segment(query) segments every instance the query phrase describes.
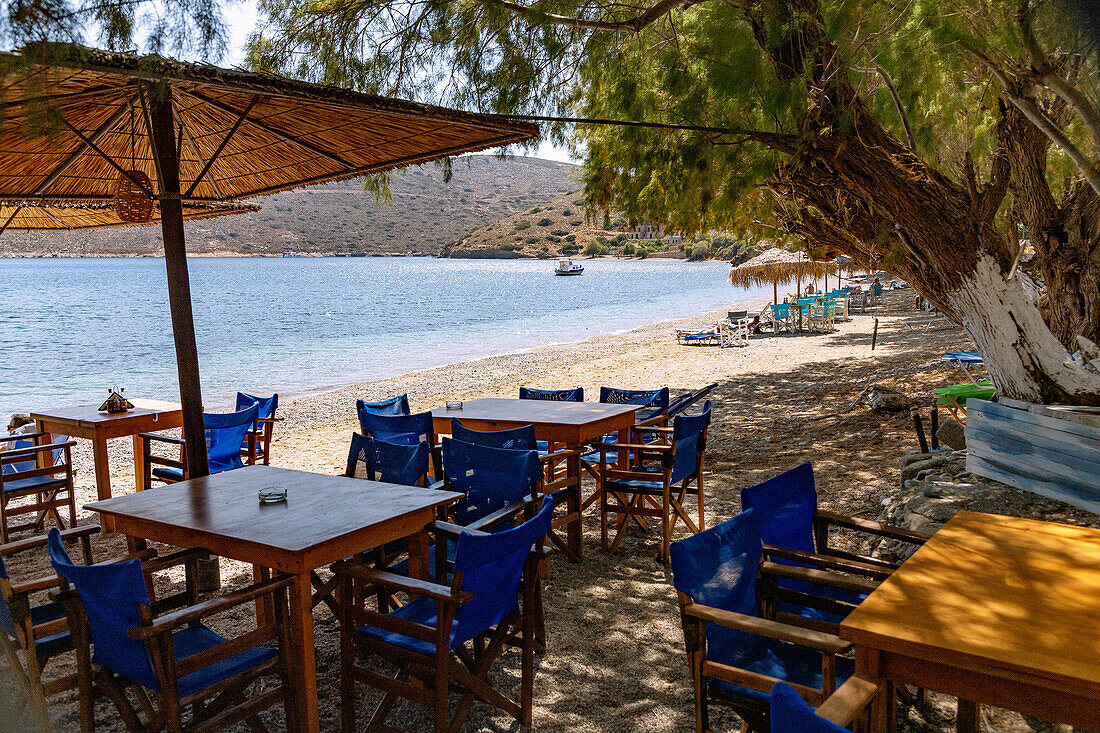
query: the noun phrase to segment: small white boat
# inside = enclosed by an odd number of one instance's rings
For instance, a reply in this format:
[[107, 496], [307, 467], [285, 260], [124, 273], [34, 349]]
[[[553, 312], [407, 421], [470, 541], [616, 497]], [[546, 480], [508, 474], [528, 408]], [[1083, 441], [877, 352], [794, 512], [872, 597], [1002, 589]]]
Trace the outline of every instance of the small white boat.
[[554, 271], [554, 275], [565, 276], [579, 275], [583, 274], [584, 267], [578, 263], [572, 263], [571, 260], [565, 259], [561, 259]]

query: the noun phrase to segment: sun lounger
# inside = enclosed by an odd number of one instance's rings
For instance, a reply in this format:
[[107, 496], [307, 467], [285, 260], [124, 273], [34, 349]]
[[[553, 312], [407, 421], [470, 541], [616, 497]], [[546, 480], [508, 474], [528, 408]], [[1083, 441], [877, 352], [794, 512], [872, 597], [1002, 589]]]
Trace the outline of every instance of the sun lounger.
[[946, 408], [958, 423], [965, 424], [966, 406], [968, 400], [989, 400], [995, 395], [995, 389], [991, 382], [985, 380], [969, 384], [957, 384], [935, 389], [934, 393], [937, 405]]
[[978, 385], [982, 381], [988, 379], [983, 367], [984, 360], [981, 354], [975, 351], [956, 351], [943, 353], [942, 361], [953, 364], [962, 370], [974, 385]]
[[682, 344], [701, 345], [711, 344], [714, 345], [719, 345], [720, 333], [719, 327], [716, 326], [711, 328], [699, 330], [683, 329], [676, 329], [675, 333], [678, 343]]

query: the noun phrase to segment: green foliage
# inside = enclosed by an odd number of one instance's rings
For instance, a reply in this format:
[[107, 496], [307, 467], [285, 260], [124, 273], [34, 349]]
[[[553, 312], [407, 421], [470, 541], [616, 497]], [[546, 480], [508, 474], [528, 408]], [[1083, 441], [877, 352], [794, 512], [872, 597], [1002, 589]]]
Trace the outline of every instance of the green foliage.
[[633, 256], [635, 253], [635, 248], [634, 244], [630, 242], [626, 242], [622, 247], [622, 254], [625, 256]]
[[571, 209], [565, 208], [567, 209], [563, 209], [562, 214], [563, 216], [568, 217], [573, 215], [573, 211]]
[[552, 225], [553, 223], [552, 219], [548, 218], [541, 218], [537, 223], [538, 226], [543, 227], [547, 227]]
[[574, 243], [567, 243], [560, 247], [559, 251], [562, 255], [569, 256], [576, 255], [580, 250], [580, 246]]
[[576, 227], [580, 227], [584, 224], [583, 220], [574, 220], [569, 222], [570, 226]]
[[530, 222], [525, 220], [521, 220], [516, 223], [513, 230], [520, 231], [525, 230], [531, 226]]
[[565, 230], [557, 229], [551, 230], [551, 234], [558, 236], [564, 236], [568, 234], [569, 232]]
[[608, 250], [606, 246], [595, 240], [593, 240], [584, 248], [584, 254], [588, 256], [598, 256], [606, 254]]
[[564, 236], [564, 238], [567, 242], [574, 242], [576, 239], [576, 235], [572, 234], [568, 234]]
[[524, 241], [529, 244], [533, 244], [538, 242], [540, 238], [534, 237], [527, 237]]

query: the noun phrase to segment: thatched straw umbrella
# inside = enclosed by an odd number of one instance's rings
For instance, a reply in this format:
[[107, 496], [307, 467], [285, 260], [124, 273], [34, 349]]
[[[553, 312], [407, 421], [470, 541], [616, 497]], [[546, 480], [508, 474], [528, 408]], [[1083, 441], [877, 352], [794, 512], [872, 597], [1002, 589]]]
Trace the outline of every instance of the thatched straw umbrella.
[[[207, 473], [200, 384], [183, 231], [184, 208], [230, 202], [307, 185], [357, 177], [464, 153], [520, 142], [538, 135], [535, 125], [252, 73], [60, 44], [40, 44], [16, 54], [0, 54], [4, 90], [0, 126], [0, 204], [15, 208], [110, 204], [122, 220], [149, 221], [157, 210], [161, 219], [189, 472], [196, 477]], [[42, 119], [54, 121], [48, 135], [35, 135], [31, 132]]]
[[778, 284], [795, 280], [799, 288], [802, 279], [810, 279], [822, 276], [827, 270], [826, 263], [812, 260], [804, 251], [791, 251], [773, 247], [745, 263], [731, 268], [729, 277], [732, 285], [742, 287], [748, 287], [764, 285], [769, 283], [773, 284], [773, 302], [778, 302]]
[[[0, 234], [6, 231], [58, 231], [123, 227], [160, 223], [159, 209], [154, 208], [148, 222], [134, 222], [121, 220], [113, 205], [105, 203], [82, 204], [78, 203], [66, 204], [60, 201], [51, 206], [31, 205], [12, 205], [0, 204]], [[260, 207], [252, 204], [224, 203], [212, 203], [208, 204], [188, 203], [182, 207], [183, 218], [190, 221], [259, 211]]]

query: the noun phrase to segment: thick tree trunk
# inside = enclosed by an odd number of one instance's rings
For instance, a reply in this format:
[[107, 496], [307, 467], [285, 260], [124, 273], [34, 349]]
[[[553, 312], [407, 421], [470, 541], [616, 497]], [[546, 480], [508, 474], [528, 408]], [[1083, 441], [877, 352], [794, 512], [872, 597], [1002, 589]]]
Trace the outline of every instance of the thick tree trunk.
[[[805, 12], [809, 0], [794, 0], [769, 24], [753, 18], [755, 28], [782, 29], [785, 38], [775, 39], [758, 32], [762, 47], [769, 52], [778, 75], [790, 74], [791, 58], [817, 60], [818, 67], [807, 88], [816, 100], [802, 120], [804, 145], [785, 151], [790, 158], [777, 172], [771, 186], [780, 196], [798, 205], [799, 218], [787, 225], [815, 245], [831, 246], [860, 261], [886, 249], [883, 265], [909, 281], [925, 297], [967, 328], [984, 357], [1000, 395], [1042, 403], [1100, 404], [1100, 373], [1073, 363], [1064, 346], [1052, 332], [1013, 269], [1017, 246], [1015, 238], [997, 230], [996, 217], [1012, 179], [1009, 152], [1003, 146], [994, 157], [988, 183], [979, 185], [968, 161], [965, 182], [956, 182], [918, 157], [915, 152], [892, 135], [862, 102], [847, 79], [846, 66], [838, 48], [825, 38], [817, 11]], [[799, 22], [791, 24], [793, 5], [800, 10]], [[1001, 133], [1010, 133], [1003, 119]]]

